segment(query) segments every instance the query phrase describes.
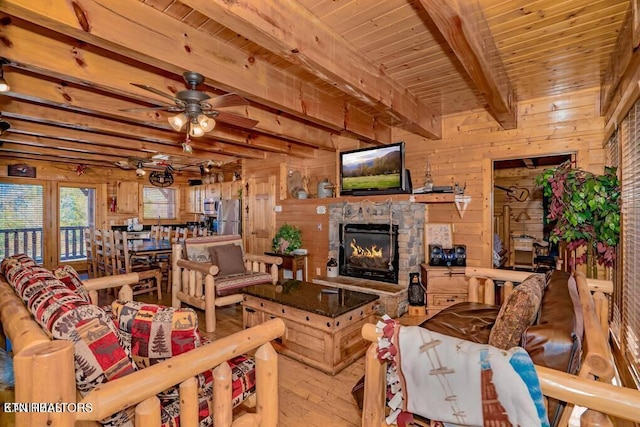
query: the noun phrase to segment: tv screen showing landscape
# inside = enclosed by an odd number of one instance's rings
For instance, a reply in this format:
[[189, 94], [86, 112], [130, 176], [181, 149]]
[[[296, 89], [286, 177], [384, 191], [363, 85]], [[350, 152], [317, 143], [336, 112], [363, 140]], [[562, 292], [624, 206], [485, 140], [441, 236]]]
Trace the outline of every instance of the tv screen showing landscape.
[[353, 194], [361, 191], [384, 192], [403, 192], [402, 178], [404, 173], [404, 143], [390, 145], [341, 153], [341, 194]]

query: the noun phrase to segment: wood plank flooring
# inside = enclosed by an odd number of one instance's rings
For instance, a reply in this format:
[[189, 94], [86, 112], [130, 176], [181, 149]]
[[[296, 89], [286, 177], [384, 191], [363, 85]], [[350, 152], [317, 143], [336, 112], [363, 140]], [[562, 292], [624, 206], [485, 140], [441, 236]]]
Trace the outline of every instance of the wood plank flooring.
[[[364, 373], [364, 357], [360, 359], [336, 375], [331, 376], [285, 356], [279, 354], [279, 408], [280, 412], [279, 427], [305, 426], [314, 427], [353, 427], [361, 425], [361, 415], [350, 393], [352, 387]], [[208, 338], [214, 340], [242, 330], [242, 313], [240, 304], [216, 309], [217, 327], [214, 333], [202, 333]], [[170, 306], [170, 295], [163, 294], [163, 301], [158, 301], [155, 295], [148, 294], [135, 297], [137, 300]], [[200, 325], [204, 325], [204, 313], [197, 309]]]

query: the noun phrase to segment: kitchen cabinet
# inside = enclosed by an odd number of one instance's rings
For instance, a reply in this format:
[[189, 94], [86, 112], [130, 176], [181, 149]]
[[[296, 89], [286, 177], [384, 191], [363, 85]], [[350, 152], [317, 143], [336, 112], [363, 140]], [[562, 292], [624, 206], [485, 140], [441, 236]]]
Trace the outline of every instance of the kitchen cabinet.
[[423, 263], [421, 266], [421, 281], [427, 292], [427, 310], [429, 315], [435, 314], [447, 307], [457, 303], [467, 301], [468, 295], [468, 281], [465, 275], [465, 267], [459, 267], [433, 266]]
[[189, 213], [196, 213], [200, 214], [203, 213], [203, 204], [204, 198], [205, 186], [201, 185], [187, 187], [187, 199], [186, 208]]
[[138, 214], [139, 208], [139, 184], [134, 181], [118, 181], [116, 187], [116, 193], [117, 213]]

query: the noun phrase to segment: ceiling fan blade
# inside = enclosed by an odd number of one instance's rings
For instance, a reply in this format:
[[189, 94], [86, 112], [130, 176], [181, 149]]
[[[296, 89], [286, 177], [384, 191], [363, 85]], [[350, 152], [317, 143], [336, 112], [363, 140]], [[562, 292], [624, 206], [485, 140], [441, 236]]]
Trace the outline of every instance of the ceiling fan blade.
[[249, 105], [249, 102], [244, 98], [237, 94], [233, 93], [227, 93], [229, 94], [222, 95], [212, 99], [209, 103], [212, 109], [222, 108], [225, 107], [238, 106]]
[[179, 101], [179, 99], [162, 91], [155, 88], [147, 85], [134, 83], [129, 83], [132, 85], [148, 91], [152, 92], [156, 94], [172, 100], [175, 102]]
[[258, 123], [258, 121], [253, 119], [243, 117], [236, 114], [221, 111], [217, 111], [217, 115], [213, 118], [217, 121], [244, 128], [251, 128], [255, 127]]

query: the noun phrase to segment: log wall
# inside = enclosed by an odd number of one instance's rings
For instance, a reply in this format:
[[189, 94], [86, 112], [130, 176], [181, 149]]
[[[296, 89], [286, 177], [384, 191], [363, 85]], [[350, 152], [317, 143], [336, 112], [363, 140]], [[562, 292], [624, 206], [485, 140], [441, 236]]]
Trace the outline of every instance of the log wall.
[[575, 153], [578, 167], [597, 173], [602, 173], [604, 165], [603, 137], [604, 133], [604, 121], [599, 112], [599, 92], [596, 88], [518, 103], [518, 128], [511, 130], [502, 130], [486, 111], [475, 111], [447, 116], [443, 120], [443, 140], [431, 141], [405, 132], [399, 133], [395, 139], [407, 141], [407, 163], [412, 172], [414, 183], [430, 157], [434, 185], [452, 185], [455, 181], [466, 186], [465, 194], [472, 197], [464, 218], [460, 218], [453, 205], [429, 205], [429, 221], [437, 223], [453, 223], [454, 243], [463, 243], [467, 245], [467, 266], [491, 266], [492, 236], [492, 161], [504, 159]]
[[[604, 121], [599, 115], [599, 91], [594, 89], [534, 100], [519, 104], [518, 128], [511, 130], [502, 130], [492, 117], [484, 111], [476, 111], [446, 116], [443, 121], [443, 139], [435, 142], [404, 131], [396, 133], [395, 141], [405, 141], [407, 166], [411, 171], [414, 188], [423, 185], [425, 167], [430, 157], [434, 185], [466, 185], [465, 194], [473, 197], [462, 220], [453, 204], [440, 204], [428, 205], [428, 222], [453, 224], [454, 242], [467, 244], [468, 265], [490, 267], [491, 263], [493, 213], [491, 208], [493, 196], [492, 161], [513, 158], [576, 153], [577, 166], [601, 174], [604, 163], [603, 137]], [[277, 227], [286, 222], [302, 228], [303, 246], [309, 250], [309, 272], [311, 277], [325, 274], [328, 249], [328, 217], [315, 212], [318, 206], [326, 206], [339, 200], [317, 199], [300, 200], [287, 198], [278, 193], [276, 200], [283, 210], [276, 214]], [[334, 167], [333, 182], [337, 182], [338, 157], [334, 153], [319, 151], [316, 159], [301, 160], [297, 164], [282, 158], [259, 162], [263, 171], [270, 161], [269, 169], [278, 175], [278, 183], [282, 180], [282, 169], [293, 168], [309, 175], [328, 175]], [[526, 202], [531, 219], [527, 223], [541, 220], [541, 205], [536, 192], [530, 187], [532, 197]], [[358, 148], [351, 142], [340, 145], [340, 150]], [[541, 234], [541, 230], [534, 230], [527, 225], [527, 233]], [[244, 174], [251, 173], [251, 163], [247, 161]], [[535, 175], [541, 171], [533, 169]], [[286, 167], [280, 168], [282, 161]]]

